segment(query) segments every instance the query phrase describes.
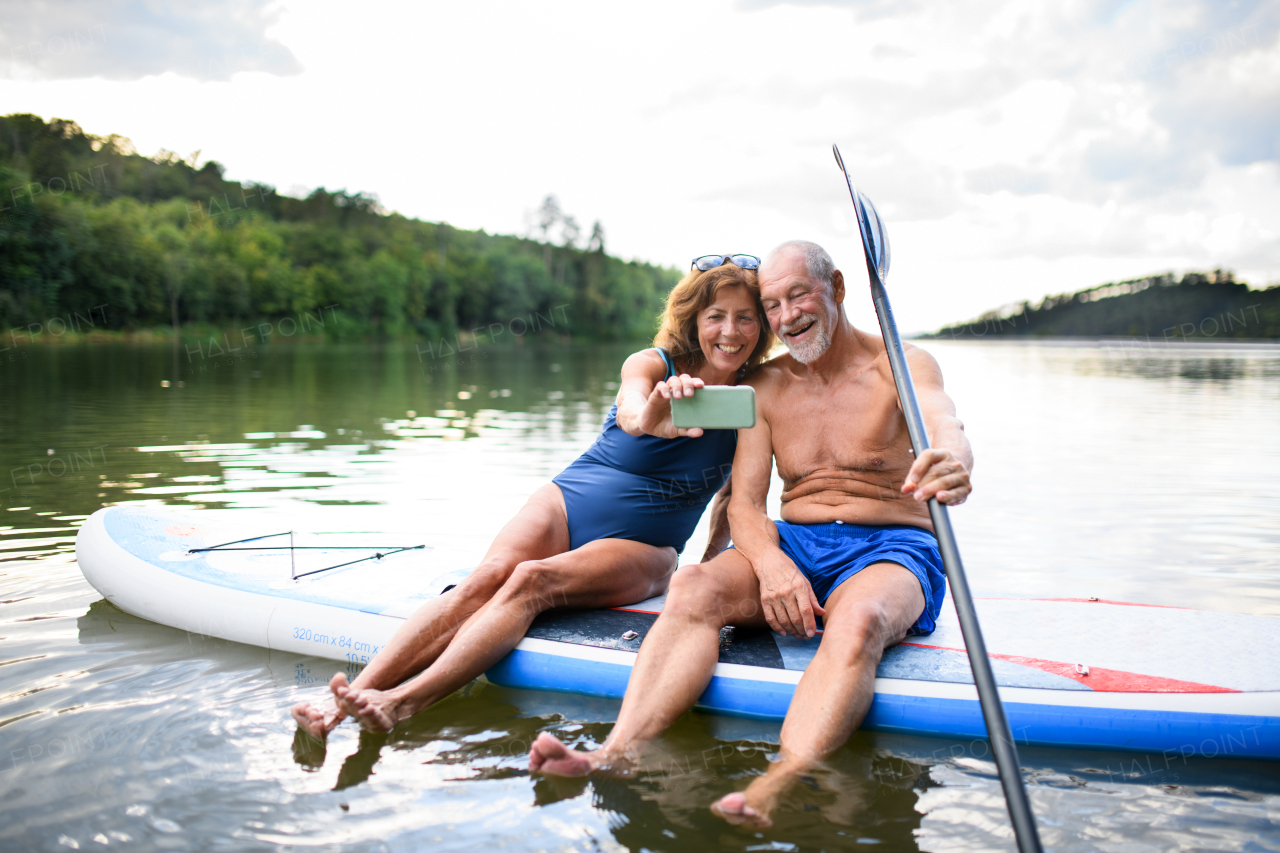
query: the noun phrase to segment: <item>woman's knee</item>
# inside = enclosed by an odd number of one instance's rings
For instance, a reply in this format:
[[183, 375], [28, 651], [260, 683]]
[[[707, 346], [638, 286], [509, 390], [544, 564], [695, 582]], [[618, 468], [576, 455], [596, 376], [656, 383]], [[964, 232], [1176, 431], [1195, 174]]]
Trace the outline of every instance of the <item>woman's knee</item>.
[[655, 557], [650, 558], [647, 571], [658, 581], [668, 586], [679, 567], [678, 559], [680, 555], [670, 546], [659, 548]]
[[509, 604], [515, 603], [523, 610], [531, 610], [536, 613], [557, 607], [567, 606], [569, 602], [563, 587], [560, 569], [550, 560], [527, 560], [517, 564], [496, 596]]
[[450, 592], [460, 598], [477, 599], [482, 603], [492, 597], [505, 584], [512, 574], [515, 566], [510, 563], [499, 560], [489, 560], [479, 565]]

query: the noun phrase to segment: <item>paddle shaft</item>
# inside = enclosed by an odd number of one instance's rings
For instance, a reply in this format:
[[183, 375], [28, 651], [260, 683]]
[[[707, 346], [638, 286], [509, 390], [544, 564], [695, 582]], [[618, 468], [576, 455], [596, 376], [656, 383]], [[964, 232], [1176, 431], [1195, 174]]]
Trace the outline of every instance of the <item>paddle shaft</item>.
[[[931, 497], [928, 506], [979, 696], [982, 711], [1019, 849], [1023, 853], [1042, 853], [1036, 824], [1022, 778], [1016, 749], [995, 681], [946, 506]], [[868, 270], [873, 300], [916, 459], [930, 447], [928, 436], [901, 340], [879, 272], [868, 258]]]

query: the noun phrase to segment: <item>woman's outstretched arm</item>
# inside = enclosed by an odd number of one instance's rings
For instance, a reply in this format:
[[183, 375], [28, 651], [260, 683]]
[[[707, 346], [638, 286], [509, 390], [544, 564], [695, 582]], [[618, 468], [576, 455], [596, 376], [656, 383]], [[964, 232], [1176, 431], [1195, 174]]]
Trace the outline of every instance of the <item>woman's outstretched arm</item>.
[[695, 437], [702, 435], [702, 429], [677, 429], [671, 422], [670, 399], [691, 395], [698, 388], [703, 387], [703, 380], [685, 374], [665, 380], [666, 365], [661, 356], [652, 348], [631, 355], [624, 363], [621, 374], [621, 384], [617, 398], [618, 404], [617, 423], [623, 431], [634, 436], [646, 434], [664, 438]]

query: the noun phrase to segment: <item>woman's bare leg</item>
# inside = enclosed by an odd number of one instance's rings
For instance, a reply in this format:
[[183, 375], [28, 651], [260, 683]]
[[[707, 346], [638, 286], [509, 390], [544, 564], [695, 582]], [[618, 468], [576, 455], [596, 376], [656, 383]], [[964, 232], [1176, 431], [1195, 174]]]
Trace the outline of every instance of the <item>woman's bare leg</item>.
[[[455, 588], [423, 605], [411, 615], [349, 687], [355, 689], [365, 688], [384, 689], [393, 687], [418, 674], [438, 658], [458, 631], [503, 585], [517, 566], [526, 561], [544, 559], [569, 550], [570, 539], [563, 496], [556, 484], [547, 484], [536, 491], [521, 510], [499, 532], [479, 566]], [[329, 696], [329, 701], [315, 704], [304, 702], [293, 706], [292, 715], [301, 728], [318, 737], [325, 737], [346, 715]], [[339, 673], [331, 680], [331, 690], [337, 686], [348, 687], [345, 675]]]
[[342, 711], [357, 717], [364, 727], [384, 731], [470, 682], [500, 660], [520, 642], [536, 615], [553, 607], [596, 608], [632, 603], [663, 592], [675, 567], [676, 551], [627, 540], [603, 539], [548, 558], [523, 561], [517, 565], [506, 582], [457, 634], [433, 663], [417, 677], [389, 690], [335, 686], [334, 693]]

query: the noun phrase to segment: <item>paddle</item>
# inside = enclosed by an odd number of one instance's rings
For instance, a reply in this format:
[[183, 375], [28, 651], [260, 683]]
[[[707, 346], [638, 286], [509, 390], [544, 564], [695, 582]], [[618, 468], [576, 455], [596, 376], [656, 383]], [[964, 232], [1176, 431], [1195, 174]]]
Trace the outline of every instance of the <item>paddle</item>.
[[[946, 506], [931, 497], [928, 506], [969, 658], [980, 703], [1019, 849], [1023, 853], [1038, 853], [1042, 850], [1035, 821], [1022, 778], [1015, 744], [997, 689]], [[890, 248], [884, 225], [870, 199], [854, 188], [837, 146], [832, 147], [851, 195], [863, 244], [872, 296], [913, 449], [917, 460], [930, 445], [905, 354], [884, 286], [890, 266]]]

